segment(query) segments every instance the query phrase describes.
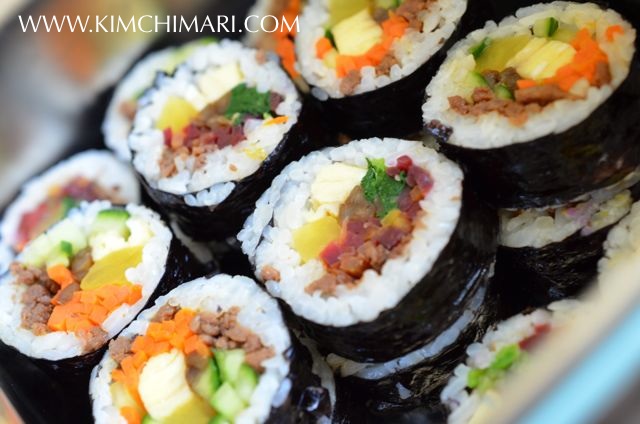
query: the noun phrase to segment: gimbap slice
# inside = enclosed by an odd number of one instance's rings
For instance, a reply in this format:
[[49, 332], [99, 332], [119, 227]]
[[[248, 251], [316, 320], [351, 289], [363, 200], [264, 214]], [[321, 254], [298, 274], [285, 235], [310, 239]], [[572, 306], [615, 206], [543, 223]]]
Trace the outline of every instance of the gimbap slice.
[[141, 100], [129, 141], [133, 154], [133, 163], [150, 195], [167, 213], [175, 218], [185, 234], [198, 241], [222, 239], [237, 232], [259, 195], [286, 163], [298, 157], [310, 142], [302, 130], [301, 115], [302, 104], [294, 85], [276, 63], [268, 60], [260, 52], [242, 47], [239, 43], [225, 41], [197, 49], [188, 61], [172, 76], [163, 77]]
[[[310, 337], [318, 342], [320, 351], [333, 353], [358, 362], [387, 361], [414, 350], [434, 339], [460, 316], [479, 287], [494, 258], [498, 218], [474, 200], [472, 193], [463, 188], [463, 174], [455, 164], [418, 142], [394, 139], [369, 139], [313, 153], [287, 167], [257, 203], [256, 208], [238, 237], [258, 276], [271, 294], [281, 299]], [[453, 260], [460, 266], [451, 266]]]
[[629, 263], [637, 262], [640, 249], [640, 220], [640, 202], [636, 202], [631, 206], [631, 210], [628, 215], [624, 218], [613, 228], [609, 232], [607, 238], [604, 243], [604, 255], [598, 263], [599, 278], [598, 279], [600, 288], [605, 294], [615, 289], [610, 282], [620, 280], [613, 278], [607, 278], [610, 274], [615, 273], [618, 268], [622, 268]]
[[339, 130], [355, 138], [378, 136], [406, 136], [420, 130], [420, 106], [423, 100], [421, 91], [439, 66], [452, 36], [467, 8], [467, 0], [356, 0], [350, 1], [328, 0], [311, 0], [304, 8], [300, 20], [300, 31], [296, 38], [296, 49], [301, 74], [312, 87], [312, 94], [323, 103]]
[[603, 244], [613, 226], [629, 213], [632, 203], [640, 197], [638, 182], [640, 174], [634, 172], [619, 183], [581, 197], [568, 204], [546, 208], [500, 211], [500, 230], [497, 263], [498, 272], [511, 287], [504, 287], [510, 292], [528, 297], [530, 304], [543, 305], [578, 293], [596, 277], [597, 263], [603, 254]]
[[561, 332], [564, 326], [576, 319], [583, 313], [585, 306], [573, 300], [566, 300], [550, 304], [547, 308], [536, 310], [530, 313], [520, 314], [503, 321], [485, 335], [481, 342], [470, 345], [467, 349], [467, 360], [455, 367], [454, 374], [441, 394], [441, 399], [450, 411], [447, 422], [451, 424], [461, 424], [475, 422], [485, 422], [481, 419], [500, 408], [501, 391], [508, 376], [517, 370], [526, 360], [527, 356], [549, 332]]
[[140, 199], [140, 187], [133, 171], [107, 151], [86, 151], [64, 161], [26, 183], [17, 197], [7, 208], [0, 227], [0, 237], [14, 252], [19, 253], [24, 246], [59, 221], [65, 218], [69, 211], [84, 201], [107, 200], [115, 204], [139, 203]]
[[566, 203], [583, 194], [615, 184], [640, 165], [640, 146], [634, 142], [640, 135], [635, 112], [640, 106], [640, 97], [635, 89], [640, 82], [634, 27], [615, 11], [588, 3], [554, 2], [524, 8], [497, 24], [490, 20], [483, 28], [471, 33], [451, 49], [445, 62], [427, 88], [427, 100], [423, 107], [423, 117], [427, 130], [442, 142], [444, 151], [464, 164], [484, 197], [500, 208], [535, 208]]
[[311, 356], [288, 332], [277, 304], [250, 279], [221, 274], [209, 279], [204, 278], [187, 283], [157, 300], [155, 306], [145, 311], [111, 344], [107, 353], [92, 373], [90, 391], [93, 401], [93, 412], [96, 423], [128, 422], [203, 423], [315, 422], [323, 418], [329, 423], [332, 412], [329, 392], [321, 386], [320, 377], [313, 374]]
[[172, 47], [151, 53], [140, 60], [118, 84], [108, 106], [102, 127], [102, 131], [106, 146], [112, 150], [121, 160], [131, 161], [131, 153], [127, 141], [138, 106], [138, 101], [145, 91], [152, 86], [158, 73], [170, 74], [174, 72], [177, 65], [187, 59], [189, 55], [196, 47], [209, 43], [211, 39], [202, 39], [177, 47]]
[[154, 292], [164, 290], [187, 272], [188, 264], [180, 263], [186, 267], [177, 271], [174, 261], [181, 260], [170, 231], [157, 214], [141, 206], [114, 207], [109, 202], [101, 201], [84, 205], [72, 211], [68, 217], [29, 243], [12, 264], [9, 272], [0, 280], [0, 339], [29, 357], [53, 361], [78, 359], [99, 349], [124, 328], [143, 308]]

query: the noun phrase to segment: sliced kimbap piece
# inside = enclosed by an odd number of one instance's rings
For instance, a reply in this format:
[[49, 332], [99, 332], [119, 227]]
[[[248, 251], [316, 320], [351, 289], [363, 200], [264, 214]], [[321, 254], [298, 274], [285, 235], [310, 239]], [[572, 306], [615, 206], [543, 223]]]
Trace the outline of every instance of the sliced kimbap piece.
[[66, 217], [69, 211], [84, 201], [107, 200], [115, 204], [139, 203], [140, 199], [140, 187], [135, 175], [131, 169], [107, 151], [86, 151], [64, 161], [26, 183], [17, 197], [6, 209], [0, 227], [0, 239], [16, 253], [21, 252], [26, 245], [53, 225]]
[[207, 423], [315, 422], [323, 418], [328, 423], [332, 415], [329, 391], [322, 387], [320, 377], [312, 372], [312, 357], [290, 333], [285, 325], [277, 303], [248, 278], [221, 274], [208, 279], [203, 278], [182, 285], [156, 301], [155, 306], [145, 311], [110, 345], [107, 353], [92, 374], [90, 386], [95, 421], [100, 424], [118, 422]]
[[141, 310], [154, 293], [166, 292], [183, 278], [194, 277], [184, 252], [180, 251], [169, 229], [155, 212], [141, 206], [116, 207], [105, 200], [86, 204], [72, 211], [69, 216], [29, 243], [12, 264], [9, 272], [0, 280], [0, 340], [28, 357], [61, 363], [79, 364], [102, 347], [125, 327]]
[[160, 78], [141, 100], [129, 141], [133, 154], [133, 163], [151, 197], [170, 215], [175, 218], [185, 234], [198, 241], [222, 240], [238, 231], [261, 193], [288, 162], [299, 157], [310, 142], [302, 126], [301, 114], [302, 104], [295, 87], [284, 71], [257, 51], [242, 47], [238, 42], [224, 41], [195, 50], [188, 62], [173, 75]]
[[308, 89], [297, 68], [295, 47], [294, 43], [299, 24], [298, 17], [307, 0], [258, 0], [248, 13], [247, 23], [250, 27], [244, 41], [247, 46], [263, 50], [275, 52], [279, 56], [282, 66], [299, 87]]
[[473, 193], [463, 188], [463, 174], [454, 163], [418, 142], [394, 139], [369, 139], [313, 153], [287, 167], [257, 203], [255, 212], [247, 221], [238, 237], [258, 276], [272, 295], [279, 298], [310, 338], [314, 339], [323, 353], [333, 353], [358, 362], [378, 362], [387, 361], [415, 350], [434, 339], [462, 315], [479, 288], [494, 259], [497, 231], [497, 217], [474, 200]]
[[196, 47], [212, 42], [212, 39], [202, 39], [177, 47], [172, 47], [151, 53], [140, 60], [118, 84], [108, 106], [102, 127], [102, 131], [106, 146], [112, 150], [121, 160], [131, 161], [131, 153], [127, 141], [138, 106], [138, 100], [153, 83], [158, 73], [170, 74], [174, 72], [177, 65], [184, 61]]
[[486, 297], [492, 296], [486, 287], [482, 287], [476, 294], [465, 313], [435, 339], [427, 344], [403, 356], [385, 362], [373, 363], [361, 363], [348, 360], [332, 353], [327, 357], [327, 361], [334, 370], [341, 390], [350, 390], [364, 405], [368, 414], [387, 416], [391, 414], [409, 410], [422, 406], [431, 409], [439, 409], [439, 394], [446, 382], [451, 376], [455, 366], [464, 359], [465, 351], [468, 345], [480, 340], [486, 329], [493, 323], [495, 316], [495, 303]]
[[423, 101], [423, 89], [442, 62], [444, 54], [453, 41], [452, 37], [467, 8], [467, 0], [310, 0], [300, 18], [300, 31], [296, 38], [296, 48], [300, 71], [307, 82], [313, 87], [312, 93], [324, 106], [339, 130], [355, 138], [378, 136], [402, 137], [419, 131], [421, 126], [420, 107]]
[[527, 360], [528, 354], [535, 354], [535, 348], [551, 332], [561, 332], [564, 327], [584, 314], [585, 306], [574, 300], [565, 300], [551, 303], [548, 307], [514, 316], [500, 323], [486, 334], [481, 342], [471, 344], [467, 349], [467, 359], [455, 368], [454, 375], [448, 382], [440, 396], [442, 402], [450, 411], [447, 421], [450, 424], [462, 424], [474, 422], [485, 422], [489, 414], [499, 411], [502, 397], [501, 391], [510, 375], [516, 372]]
[[427, 100], [423, 107], [423, 117], [427, 130], [442, 142], [446, 153], [464, 164], [478, 189], [487, 200], [502, 208], [537, 208], [566, 203], [583, 194], [615, 184], [640, 165], [640, 145], [634, 142], [640, 135], [640, 128], [636, 124], [636, 111], [640, 105], [640, 96], [635, 88], [640, 84], [640, 72], [636, 50], [636, 29], [616, 12], [590, 3], [555, 2], [524, 8], [497, 24], [490, 20], [483, 28], [473, 32], [451, 49], [446, 60], [426, 90]]
[[630, 263], [637, 263], [640, 250], [640, 208], [640, 202], [636, 202], [631, 206], [631, 210], [628, 215], [619, 222], [608, 234], [607, 238], [604, 243], [604, 255], [600, 260], [598, 264], [598, 274], [599, 287], [604, 294], [611, 292], [615, 293], [616, 289], [613, 282], [620, 280], [619, 278], [608, 278], [608, 276], [614, 273], [619, 269], [622, 269]]
[[634, 172], [618, 184], [584, 195], [568, 204], [544, 208], [500, 211], [500, 229], [497, 262], [498, 273], [512, 287], [504, 288], [518, 296], [523, 295], [529, 299], [530, 305], [542, 305], [580, 293], [596, 277], [598, 260], [603, 256], [603, 244], [612, 228], [631, 211], [632, 203], [640, 197], [640, 173]]

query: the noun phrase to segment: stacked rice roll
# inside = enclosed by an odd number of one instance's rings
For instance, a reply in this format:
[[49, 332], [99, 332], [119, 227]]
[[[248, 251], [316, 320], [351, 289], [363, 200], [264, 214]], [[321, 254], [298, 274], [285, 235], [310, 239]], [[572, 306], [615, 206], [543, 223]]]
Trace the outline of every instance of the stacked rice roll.
[[[369, 139], [313, 153], [287, 167], [260, 199], [255, 210], [238, 237], [258, 276], [272, 295], [279, 298], [324, 353], [330, 352], [358, 362], [387, 361], [417, 349], [434, 339], [462, 315], [478, 290], [486, 284], [485, 276], [494, 258], [497, 227], [497, 218], [473, 199], [472, 193], [463, 188], [463, 174], [455, 164], [418, 142], [394, 139]], [[460, 266], [450, 266], [454, 257]]]
[[439, 66], [447, 49], [453, 41], [449, 42], [467, 8], [467, 0], [355, 0], [346, 2], [337, 0], [311, 0], [303, 10], [300, 20], [300, 31], [296, 38], [296, 49], [300, 71], [307, 82], [314, 87], [311, 92], [324, 104], [327, 112], [339, 130], [355, 138], [378, 136], [405, 136], [420, 130], [420, 106], [423, 100], [422, 90]]
[[598, 280], [601, 291], [606, 295], [609, 293], [617, 293], [614, 281], [623, 281], [619, 279], [607, 278], [619, 268], [623, 268], [630, 263], [637, 263], [640, 250], [640, 239], [637, 234], [640, 234], [640, 202], [636, 202], [631, 207], [629, 214], [616, 225], [608, 234], [607, 238], [604, 243], [604, 254], [598, 264], [598, 268], [599, 276]]
[[428, 98], [423, 107], [423, 117], [427, 130], [441, 141], [445, 150], [465, 165], [485, 198], [502, 208], [535, 208], [566, 203], [583, 194], [615, 184], [636, 168], [640, 162], [640, 146], [634, 142], [640, 135], [635, 112], [640, 106], [640, 98], [636, 89], [640, 81], [636, 48], [636, 30], [617, 12], [588, 3], [554, 2], [524, 8], [497, 24], [491, 21], [483, 28], [471, 33], [451, 49], [446, 60], [426, 90]]
[[504, 288], [509, 292], [527, 297], [529, 304], [541, 305], [577, 294], [595, 278], [597, 271], [597, 263], [603, 254], [603, 244], [609, 232], [631, 209], [632, 203], [640, 198], [640, 174], [636, 171], [617, 184], [585, 195], [568, 204], [545, 208], [500, 210], [500, 229], [497, 267], [499, 276], [507, 282], [518, 281], [518, 285]]
[[28, 244], [12, 264], [10, 271], [0, 280], [0, 339], [29, 357], [58, 362], [59, 367], [82, 365], [91, 358], [90, 354], [98, 350], [123, 329], [141, 310], [154, 293], [168, 290], [182, 278], [190, 277], [190, 265], [178, 249], [170, 231], [157, 214], [141, 206], [116, 207], [106, 201], [97, 201], [74, 209], [66, 218]]
[[75, 207], [84, 201], [107, 200], [115, 204], [136, 203], [140, 201], [140, 190], [138, 182], [132, 170], [106, 151], [88, 151], [76, 155], [62, 162], [25, 184], [20, 193], [5, 211], [0, 228], [0, 238], [13, 254], [21, 252], [28, 243], [65, 217]]
[[158, 73], [170, 74], [174, 72], [177, 65], [186, 60], [192, 51], [199, 46], [207, 44], [212, 41], [208, 39], [202, 39], [177, 47], [172, 47], [151, 53], [139, 61], [118, 84], [109, 103], [102, 127], [105, 144], [121, 159], [127, 161], [131, 161], [131, 153], [127, 141], [138, 106], [137, 102], [147, 89], [152, 86]]
[[311, 357], [291, 335], [285, 326], [278, 305], [249, 278], [220, 275], [207, 279], [199, 279], [183, 285], [157, 300], [154, 306], [144, 312], [110, 345], [109, 350], [92, 374], [90, 390], [93, 401], [93, 413], [96, 423], [128, 422], [207, 423], [313, 422], [331, 419], [331, 394], [321, 384], [320, 377], [312, 373]]
[[196, 50], [188, 61], [171, 76], [163, 76], [140, 100], [129, 142], [133, 153], [133, 163], [151, 197], [169, 214], [175, 217], [183, 232], [197, 241], [206, 241], [228, 237], [238, 230], [260, 194], [287, 163], [300, 156], [310, 142], [303, 130], [300, 119], [302, 105], [294, 85], [276, 63], [268, 60], [263, 53], [248, 49], [235, 42], [223, 41]]
[[[247, 45], [255, 48], [274, 52], [279, 56], [282, 66], [299, 87], [306, 88], [296, 66], [296, 55], [294, 41], [299, 27], [295, 24], [306, 0], [258, 0], [254, 6], [249, 10], [247, 23], [253, 26], [247, 30], [251, 31], [244, 40]], [[267, 18], [268, 17], [275, 17], [275, 19]]]
[[341, 390], [350, 392], [364, 408], [367, 413], [379, 416], [383, 414], [387, 417], [394, 413], [407, 411], [413, 408], [423, 407], [437, 409], [440, 403], [439, 394], [452, 373], [455, 366], [464, 359], [466, 346], [481, 339], [486, 328], [492, 323], [495, 316], [495, 303], [491, 300], [492, 292], [484, 287], [477, 292], [464, 313], [434, 340], [419, 348], [402, 356], [385, 362], [369, 363], [360, 363], [346, 359], [334, 354], [329, 354], [326, 359], [338, 377], [337, 383]]
[[454, 374], [441, 394], [441, 399], [450, 411], [447, 422], [451, 424], [478, 423], [490, 422], [488, 418], [500, 410], [504, 388], [509, 376], [517, 371], [527, 360], [528, 353], [535, 352], [535, 347], [551, 332], [561, 332], [564, 327], [584, 313], [585, 306], [573, 300], [565, 300], [551, 304], [546, 308], [538, 309], [530, 313], [519, 314], [499, 324], [485, 335], [481, 342], [470, 345], [467, 349], [467, 360], [456, 367]]

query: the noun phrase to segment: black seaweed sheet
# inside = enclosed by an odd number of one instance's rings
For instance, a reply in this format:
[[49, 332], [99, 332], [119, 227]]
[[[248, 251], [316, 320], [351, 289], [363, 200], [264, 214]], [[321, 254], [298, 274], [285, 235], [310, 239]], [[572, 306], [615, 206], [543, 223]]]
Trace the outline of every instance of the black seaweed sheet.
[[[91, 405], [88, 392], [89, 375], [93, 367], [99, 362], [107, 348], [106, 345], [96, 351], [77, 357], [56, 361], [29, 358], [19, 352], [15, 349], [0, 342], [0, 357], [4, 356], [11, 357], [14, 361], [27, 369], [37, 370], [43, 378], [42, 385], [58, 386], [62, 387], [65, 401], [52, 410], [48, 410], [47, 401], [43, 399], [43, 404], [47, 411], [42, 422], [91, 422]], [[202, 266], [180, 242], [174, 237], [171, 243], [167, 260], [165, 272], [153, 294], [145, 306], [152, 305], [158, 297], [165, 294], [182, 283], [204, 275]], [[3, 367], [5, 373], [11, 376], [20, 375], [20, 371]]]
[[[617, 223], [615, 223], [587, 235], [583, 235], [579, 231], [559, 242], [549, 244], [541, 248], [526, 247], [518, 248], [499, 246], [497, 253], [497, 271], [504, 280], [503, 290], [507, 293], [513, 293], [515, 298], [524, 296], [530, 299], [530, 304], [542, 307], [554, 301], [578, 295], [594, 280], [597, 274], [597, 262], [603, 255], [603, 244], [609, 232]], [[640, 183], [630, 188], [632, 200], [636, 202], [640, 197]]]
[[482, 0], [469, 0], [467, 10], [450, 39], [442, 40], [442, 47], [428, 60], [410, 75], [384, 87], [368, 92], [338, 99], [330, 98], [325, 101], [318, 101], [335, 129], [355, 139], [374, 137], [402, 137], [419, 132], [422, 126], [422, 113], [421, 109], [424, 99], [425, 88], [444, 60], [449, 49], [467, 32], [476, 28], [490, 18], [489, 10]]
[[[490, 284], [490, 279], [487, 275], [483, 286], [476, 295], [478, 304], [468, 309], [467, 313], [471, 314], [470, 321], [454, 336], [452, 342], [444, 346], [440, 352], [396, 373], [380, 379], [368, 380], [352, 376], [344, 378], [338, 378], [338, 383], [346, 387], [360, 398], [368, 414], [381, 418], [420, 407], [437, 412], [441, 406], [439, 396], [442, 389], [451, 376], [454, 369], [465, 358], [467, 345], [479, 340], [489, 326], [495, 322], [498, 310], [496, 302], [497, 298]], [[398, 385], [402, 385], [410, 394], [401, 397], [398, 391]]]
[[292, 385], [289, 395], [283, 404], [276, 408], [272, 407], [269, 418], [265, 421], [269, 424], [283, 423], [296, 423], [313, 424], [323, 417], [330, 418], [334, 412], [329, 391], [322, 386], [320, 377], [312, 372], [313, 362], [312, 356], [305, 346], [291, 333], [292, 345], [287, 354], [291, 366], [287, 378], [291, 381]]
[[326, 130], [316, 105], [309, 102], [304, 102], [298, 121], [255, 173], [236, 183], [236, 187], [224, 201], [215, 207], [193, 207], [186, 204], [182, 195], [171, 194], [151, 187], [142, 175], [138, 174], [139, 178], [147, 193], [164, 212], [175, 220], [185, 234], [197, 241], [222, 241], [229, 237], [235, 236], [254, 209], [255, 203], [285, 166], [312, 151], [331, 144], [334, 139]]
[[[427, 122], [426, 130], [442, 143], [443, 152], [460, 163], [471, 178], [482, 197], [496, 207], [505, 208], [529, 208], [563, 204], [585, 193], [611, 185], [619, 181], [640, 164], [640, 143], [635, 142], [640, 138], [640, 127], [637, 123], [640, 106], [640, 57], [636, 51], [628, 77], [616, 91], [585, 120], [560, 134], [551, 134], [528, 142], [490, 149], [473, 149], [456, 146], [447, 142], [451, 133], [446, 123]], [[640, 43], [636, 38], [636, 50]]]
[[373, 321], [344, 327], [337, 327], [320, 325], [294, 315], [288, 305], [281, 303], [290, 321], [296, 321], [307, 336], [317, 342], [319, 350], [324, 354], [333, 353], [358, 362], [383, 362], [406, 354], [431, 341], [458, 319], [481, 284], [495, 257], [497, 230], [497, 214], [477, 200], [473, 192], [465, 187], [463, 198], [461, 214], [454, 233], [429, 272], [394, 308], [384, 311]]

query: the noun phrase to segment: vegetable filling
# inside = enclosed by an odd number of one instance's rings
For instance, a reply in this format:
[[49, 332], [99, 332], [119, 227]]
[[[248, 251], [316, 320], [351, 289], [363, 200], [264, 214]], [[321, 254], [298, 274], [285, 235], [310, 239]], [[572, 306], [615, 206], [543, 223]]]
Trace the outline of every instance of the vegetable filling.
[[109, 353], [118, 366], [111, 372], [113, 381], [110, 388], [114, 404], [129, 424], [155, 422], [232, 423], [247, 407], [264, 371], [263, 362], [274, 356], [273, 348], [264, 346], [256, 334], [239, 323], [237, 317], [240, 310], [236, 306], [227, 311], [211, 312], [199, 312], [166, 304], [160, 308], [149, 324], [145, 334], [134, 338], [120, 337], [110, 343]]
[[[508, 118], [514, 125], [522, 126], [530, 115], [540, 112], [544, 107], [558, 100], [576, 100], [585, 98], [589, 87], [599, 88], [611, 83], [612, 77], [609, 59], [591, 30], [550, 18], [538, 19], [530, 29], [530, 33], [492, 39], [488, 37], [470, 48], [468, 52], [475, 60], [475, 69], [468, 74], [464, 89], [468, 94], [452, 96], [448, 99], [451, 109], [462, 115], [480, 116], [486, 113], [496, 112]], [[612, 44], [623, 31], [621, 25], [613, 25], [606, 30], [605, 41]]]
[[66, 217], [69, 211], [75, 207], [82, 201], [108, 200], [116, 204], [124, 203], [118, 194], [119, 188], [106, 189], [95, 182], [82, 177], [76, 177], [64, 186], [51, 188], [46, 199], [33, 209], [24, 213], [20, 221], [16, 237], [16, 241], [13, 247], [17, 252], [21, 252], [27, 244], [53, 225]]
[[112, 313], [123, 305], [135, 305], [142, 297], [142, 286], [128, 280], [125, 273], [128, 269], [137, 267], [142, 261], [143, 246], [152, 236], [146, 225], [123, 209], [108, 209], [99, 212], [87, 233], [69, 220], [65, 220], [37, 238], [24, 249], [21, 262], [14, 262], [10, 268], [17, 284], [25, 287], [22, 297], [22, 327], [38, 336], [57, 331], [74, 333], [84, 342], [84, 351], [89, 352], [101, 347], [108, 340], [108, 334], [101, 326]]
[[337, 76], [341, 78], [340, 91], [346, 95], [351, 95], [360, 84], [362, 79], [361, 69], [370, 66], [375, 68], [377, 76], [390, 75], [392, 67], [400, 64], [393, 50], [393, 43], [410, 30], [421, 32], [423, 28], [422, 16], [433, 0], [365, 0], [349, 1], [333, 0], [328, 3], [330, 16], [325, 35], [316, 42], [316, 58], [321, 59], [326, 67], [335, 70]]
[[[300, 253], [302, 260], [319, 259], [323, 264], [326, 272], [323, 276], [306, 287], [306, 293], [321, 292], [324, 297], [334, 295], [338, 286], [355, 287], [368, 269], [380, 272], [387, 259], [397, 257], [410, 239], [414, 228], [423, 213], [419, 203], [430, 193], [433, 183], [430, 173], [412, 163], [410, 156], [400, 156], [395, 166], [387, 167], [383, 159], [368, 159], [367, 171], [343, 164], [334, 164], [319, 173], [311, 189], [312, 204], [316, 205], [315, 215], [322, 214], [320, 218], [313, 216], [309, 222], [294, 232], [294, 248]], [[351, 191], [336, 194], [336, 189], [344, 191], [345, 186]]]

